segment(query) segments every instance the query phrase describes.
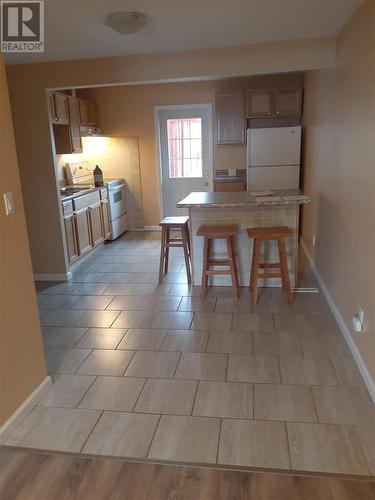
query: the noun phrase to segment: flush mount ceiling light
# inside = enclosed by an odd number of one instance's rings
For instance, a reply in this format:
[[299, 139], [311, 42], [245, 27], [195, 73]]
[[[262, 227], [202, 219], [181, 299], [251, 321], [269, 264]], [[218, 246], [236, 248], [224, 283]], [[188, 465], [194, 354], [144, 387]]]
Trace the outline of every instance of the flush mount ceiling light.
[[146, 25], [148, 21], [147, 17], [143, 14], [138, 12], [118, 12], [108, 16], [105, 23], [107, 25], [117, 32], [123, 34], [132, 34], [137, 32], [141, 29]]

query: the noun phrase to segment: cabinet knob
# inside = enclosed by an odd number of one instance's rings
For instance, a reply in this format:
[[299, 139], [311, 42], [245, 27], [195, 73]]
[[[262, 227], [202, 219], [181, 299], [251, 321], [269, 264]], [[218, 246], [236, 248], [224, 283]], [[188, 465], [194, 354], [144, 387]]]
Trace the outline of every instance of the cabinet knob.
[[275, 113], [278, 115], [281, 113], [278, 111]]
[[272, 115], [272, 113], [270, 112], [267, 113], [268, 115]]

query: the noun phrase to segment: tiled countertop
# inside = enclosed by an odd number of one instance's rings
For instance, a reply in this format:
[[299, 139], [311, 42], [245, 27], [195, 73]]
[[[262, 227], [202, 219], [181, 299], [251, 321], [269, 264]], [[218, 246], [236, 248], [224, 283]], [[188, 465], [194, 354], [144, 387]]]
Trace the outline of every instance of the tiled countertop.
[[281, 206], [307, 204], [311, 202], [310, 198], [304, 195], [302, 191], [298, 190], [282, 190], [274, 191], [271, 195], [263, 196], [256, 196], [256, 192], [192, 192], [176, 205], [180, 208], [206, 208], [210, 207], [225, 208], [268, 206]]

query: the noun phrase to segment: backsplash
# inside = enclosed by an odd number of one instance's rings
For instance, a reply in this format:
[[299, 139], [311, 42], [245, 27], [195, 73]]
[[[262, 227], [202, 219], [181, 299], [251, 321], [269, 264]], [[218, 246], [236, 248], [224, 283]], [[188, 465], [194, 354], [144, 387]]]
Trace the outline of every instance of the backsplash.
[[[230, 172], [231, 169], [219, 169], [215, 171], [215, 176], [218, 177], [222, 177], [233, 176], [233, 175], [232, 172]], [[246, 176], [246, 169], [236, 169], [232, 169], [236, 171], [234, 176], [237, 177], [245, 178]]]

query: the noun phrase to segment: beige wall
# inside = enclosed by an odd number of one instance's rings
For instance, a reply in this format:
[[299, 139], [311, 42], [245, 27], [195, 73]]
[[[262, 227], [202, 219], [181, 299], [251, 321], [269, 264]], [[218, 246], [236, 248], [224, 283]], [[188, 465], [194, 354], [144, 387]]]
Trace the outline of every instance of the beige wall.
[[[372, 377], [375, 382], [375, 272], [374, 268], [375, 242], [375, 81], [375, 1], [367, 0], [338, 37], [336, 69], [308, 72], [305, 79], [305, 138], [306, 143], [305, 190], [312, 198], [312, 204], [303, 210], [303, 237], [319, 271], [350, 331], [352, 331], [351, 318], [360, 305], [365, 313], [365, 328], [363, 333], [353, 338]], [[312, 246], [312, 234], [317, 235], [317, 246]]]
[[[1, 190], [0, 223], [1, 238], [0, 247], [0, 272], [1, 276], [0, 287], [0, 427], [17, 408], [41, 382], [46, 375], [35, 291], [32, 276], [31, 264], [18, 168], [5, 72], [2, 56], [0, 55], [0, 147], [1, 157], [0, 168]], [[2, 196], [4, 192], [13, 192], [16, 214], [9, 216], [5, 215]]]
[[[144, 212], [144, 222], [146, 226], [153, 226], [158, 224], [160, 211], [159, 202], [159, 193], [154, 189], [158, 184], [158, 171], [154, 119], [154, 106], [188, 104], [211, 103], [215, 114], [215, 93], [233, 91], [244, 91], [248, 89], [265, 88], [303, 87], [303, 73], [284, 74], [199, 82], [193, 82], [147, 85], [106, 87], [79, 92], [83, 96], [94, 100], [98, 103], [103, 133], [111, 135], [139, 136], [141, 174], [142, 178], [142, 189]], [[214, 146], [213, 157], [214, 169], [246, 168], [246, 149], [244, 145], [216, 145], [216, 118], [214, 113], [213, 142]]]
[[9, 66], [7, 71], [17, 146], [34, 272], [40, 274], [56, 274], [65, 273], [66, 269], [63, 247], [52, 155], [49, 137], [49, 131], [45, 93], [46, 88], [68, 88], [140, 82], [149, 82], [184, 79], [215, 79], [239, 75], [252, 75], [331, 67], [334, 61], [335, 43], [333, 38], [297, 40], [267, 43], [217, 49], [188, 51], [183, 53], [151, 54], [79, 61], [73, 61]]

